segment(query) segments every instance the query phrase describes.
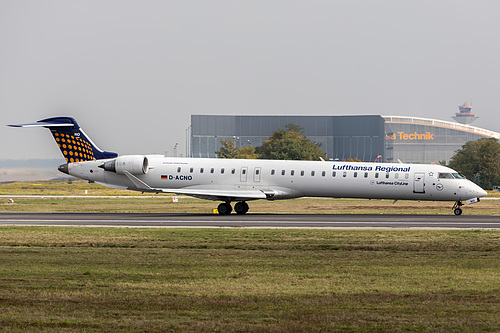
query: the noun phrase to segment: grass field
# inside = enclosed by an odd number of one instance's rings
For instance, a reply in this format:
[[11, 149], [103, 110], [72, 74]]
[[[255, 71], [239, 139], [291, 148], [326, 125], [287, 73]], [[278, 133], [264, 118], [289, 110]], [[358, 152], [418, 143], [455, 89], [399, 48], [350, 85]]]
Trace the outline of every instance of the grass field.
[[0, 330], [6, 332], [147, 332], [432, 332], [499, 332], [500, 326], [500, 234], [494, 231], [293, 230], [209, 229], [172, 229], [1, 227], [0, 244]]
[[[219, 203], [200, 199], [181, 197], [178, 203], [173, 203], [171, 196], [163, 195], [139, 194], [141, 192], [123, 191], [107, 188], [97, 184], [90, 184], [83, 181], [72, 181], [70, 185], [65, 181], [47, 181], [38, 183], [29, 182], [13, 183], [0, 185], [0, 195], [60, 196], [56, 198], [16, 198], [14, 204], [8, 203], [7, 197], [0, 201], [0, 211], [41, 212], [140, 212], [163, 213], [210, 213]], [[433, 202], [399, 201], [395, 204], [390, 200], [332, 199], [326, 198], [305, 198], [291, 200], [271, 201], [261, 200], [249, 202], [250, 208], [249, 213], [275, 213], [356, 214], [452, 214], [453, 202]], [[464, 206], [464, 215], [500, 215], [500, 200], [484, 200], [476, 204]], [[69, 195], [88, 196], [88, 198], [68, 198]], [[496, 192], [491, 192], [488, 197], [499, 197], [500, 193]], [[106, 196], [103, 198], [94, 198], [90, 196]], [[116, 198], [116, 196], [128, 196], [128, 198]], [[131, 196], [141, 196], [144, 198], [136, 198]]]
[[[189, 229], [24, 227], [23, 227], [0, 227], [0, 332], [496, 332], [500, 331], [500, 232], [493, 230], [339, 230]], [[138, 193], [119, 191], [79, 181], [69, 182], [31, 182], [0, 185], [0, 195], [61, 196], [57, 198], [15, 198], [15, 203], [0, 202], [0, 211], [65, 212], [160, 212], [209, 213], [218, 203], [187, 198], [175, 203], [167, 195], [139, 198], [129, 197]], [[251, 212], [281, 213], [451, 214], [451, 203], [401, 201], [393, 205], [389, 200], [319, 199], [307, 198], [274, 202], [262, 201], [250, 202]], [[500, 200], [486, 200], [464, 208], [464, 214], [500, 214]], [[86, 195], [101, 196], [100, 198], [68, 198], [67, 195]]]

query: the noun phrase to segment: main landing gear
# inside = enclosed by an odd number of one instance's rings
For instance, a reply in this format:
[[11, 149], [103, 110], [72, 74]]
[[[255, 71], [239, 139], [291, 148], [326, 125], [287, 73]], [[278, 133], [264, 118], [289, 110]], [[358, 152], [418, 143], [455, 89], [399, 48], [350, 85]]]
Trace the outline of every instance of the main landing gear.
[[[248, 212], [249, 208], [248, 204], [246, 202], [242, 201], [235, 204], [234, 207], [235, 212], [240, 215], [242, 214], [246, 214]], [[218, 213], [221, 215], [229, 215], [232, 211], [233, 210], [229, 202], [225, 202], [218, 205]]]
[[454, 213], [454, 214], [458, 216], [462, 214], [462, 209], [460, 207], [464, 204], [460, 201], [456, 201], [452, 209]]

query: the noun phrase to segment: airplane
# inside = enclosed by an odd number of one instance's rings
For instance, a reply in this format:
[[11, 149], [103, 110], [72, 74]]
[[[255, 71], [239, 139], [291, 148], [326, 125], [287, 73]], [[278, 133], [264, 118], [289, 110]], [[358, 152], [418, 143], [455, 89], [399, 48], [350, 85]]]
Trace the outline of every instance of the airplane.
[[52, 117], [28, 124], [8, 125], [14, 127], [44, 127], [50, 130], [67, 163], [59, 166], [57, 170], [72, 176], [116, 188], [145, 192], [160, 193], [173, 193], [222, 202], [218, 206], [218, 214], [227, 215], [233, 211], [231, 203], [235, 201], [234, 210], [237, 214], [246, 214], [249, 209], [248, 201], [263, 199], [276, 200], [304, 197], [357, 198], [401, 200], [450, 201], [455, 202], [452, 209], [455, 215], [461, 215], [463, 203], [474, 203], [487, 194], [484, 190], [452, 169], [441, 165], [376, 163], [362, 162], [277, 160], [198, 158], [166, 157], [162, 155], [123, 155], [99, 149], [80, 127], [73, 117]]

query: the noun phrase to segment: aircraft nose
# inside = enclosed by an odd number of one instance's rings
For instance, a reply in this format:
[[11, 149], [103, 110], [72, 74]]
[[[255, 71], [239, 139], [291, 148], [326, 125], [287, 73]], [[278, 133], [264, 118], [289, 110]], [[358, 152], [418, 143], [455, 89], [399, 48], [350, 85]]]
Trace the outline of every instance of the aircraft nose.
[[487, 195], [487, 192], [482, 189], [481, 188], [478, 192], [478, 194], [479, 192], [478, 197], [482, 197]]
[[483, 197], [487, 195], [487, 192], [484, 190], [479, 186], [473, 183], [471, 183], [470, 190], [474, 196], [480, 198], [478, 197]]

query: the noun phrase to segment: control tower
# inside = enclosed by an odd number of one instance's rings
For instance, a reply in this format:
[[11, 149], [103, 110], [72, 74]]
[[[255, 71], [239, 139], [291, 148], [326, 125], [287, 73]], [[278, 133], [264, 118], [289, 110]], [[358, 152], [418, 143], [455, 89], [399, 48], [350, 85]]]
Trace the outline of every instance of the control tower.
[[452, 117], [456, 122], [469, 125], [470, 124], [479, 118], [475, 116], [475, 114], [471, 112], [472, 107], [467, 103], [466, 102], [459, 106], [459, 113], [456, 113], [454, 117]]

